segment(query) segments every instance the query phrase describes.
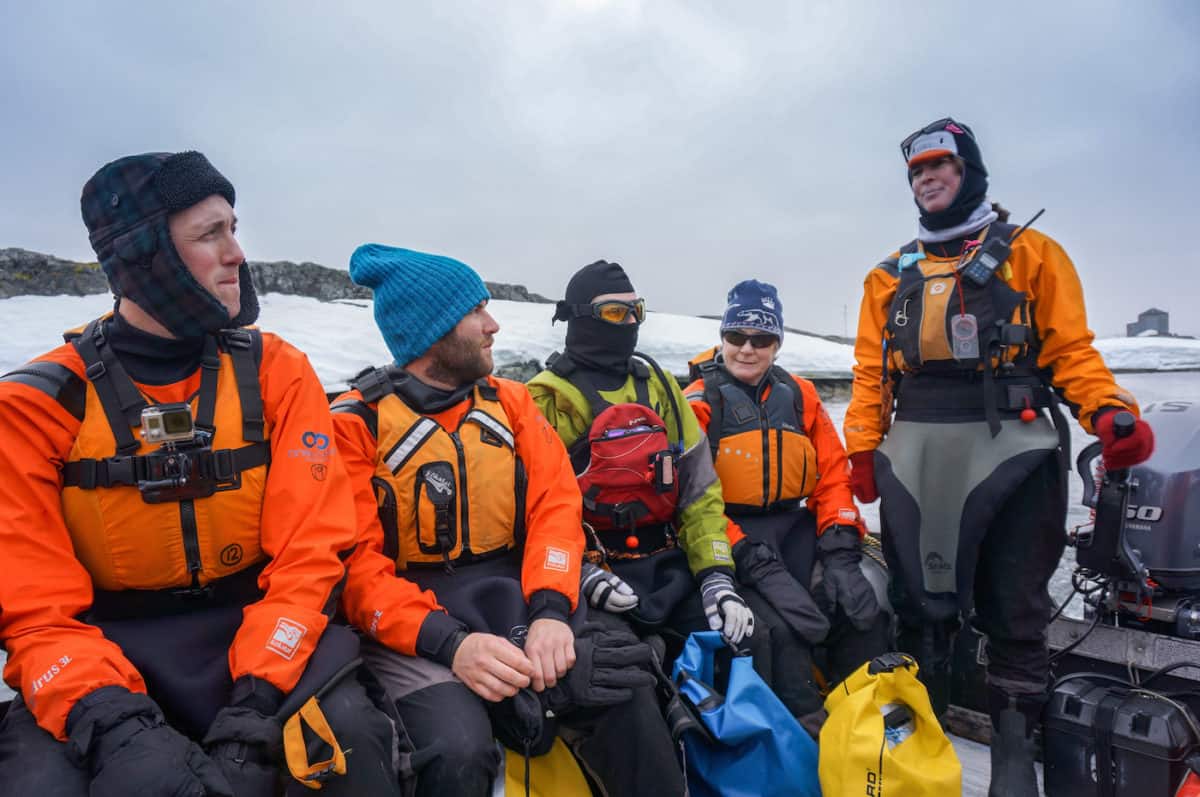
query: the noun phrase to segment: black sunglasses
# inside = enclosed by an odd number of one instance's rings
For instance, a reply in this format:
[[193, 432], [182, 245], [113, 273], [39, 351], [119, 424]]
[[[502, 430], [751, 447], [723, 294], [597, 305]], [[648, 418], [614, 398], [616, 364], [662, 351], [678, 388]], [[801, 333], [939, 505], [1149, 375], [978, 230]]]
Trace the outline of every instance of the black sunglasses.
[[952, 117], [945, 117], [930, 123], [912, 133], [903, 140], [900, 145], [904, 159], [909, 161], [911, 148], [917, 139], [924, 135], [949, 129], [951, 133], [962, 133], [974, 140], [973, 132], [966, 126], [957, 122]]
[[735, 348], [741, 348], [748, 340], [754, 349], [764, 349], [769, 347], [778, 341], [777, 336], [769, 334], [758, 334], [748, 335], [734, 331], [725, 331], [722, 336], [724, 341]]

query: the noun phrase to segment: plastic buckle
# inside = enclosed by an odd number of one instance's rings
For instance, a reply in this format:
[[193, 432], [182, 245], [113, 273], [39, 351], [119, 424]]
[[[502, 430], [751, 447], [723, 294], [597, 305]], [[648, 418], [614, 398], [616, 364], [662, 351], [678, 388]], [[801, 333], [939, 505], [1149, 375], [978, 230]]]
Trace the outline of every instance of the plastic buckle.
[[229, 483], [235, 481], [238, 475], [234, 461], [233, 452], [227, 448], [211, 452], [212, 472], [215, 479], [218, 483]]
[[247, 330], [229, 330], [225, 332], [224, 337], [226, 344], [231, 347], [243, 349], [249, 349], [252, 344], [252, 336]]
[[87, 366], [85, 370], [85, 374], [89, 380], [93, 382], [102, 377], [108, 372], [103, 362], [97, 361]]
[[214, 587], [210, 584], [203, 586], [196, 586], [171, 590], [170, 594], [175, 597], [183, 600], [192, 601], [211, 600], [214, 593]]

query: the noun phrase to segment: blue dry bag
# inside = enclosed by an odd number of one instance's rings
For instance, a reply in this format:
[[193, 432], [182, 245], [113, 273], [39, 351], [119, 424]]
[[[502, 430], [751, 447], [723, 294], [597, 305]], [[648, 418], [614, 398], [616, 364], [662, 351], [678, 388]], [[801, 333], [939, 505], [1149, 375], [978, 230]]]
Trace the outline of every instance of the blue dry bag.
[[714, 655], [726, 646], [718, 632], [693, 632], [674, 666], [673, 677], [682, 695], [693, 704], [716, 743], [710, 743], [691, 730], [683, 735], [689, 791], [693, 797], [820, 797], [817, 745], [753, 669], [750, 656], [732, 657], [727, 688], [723, 696], [714, 689]]

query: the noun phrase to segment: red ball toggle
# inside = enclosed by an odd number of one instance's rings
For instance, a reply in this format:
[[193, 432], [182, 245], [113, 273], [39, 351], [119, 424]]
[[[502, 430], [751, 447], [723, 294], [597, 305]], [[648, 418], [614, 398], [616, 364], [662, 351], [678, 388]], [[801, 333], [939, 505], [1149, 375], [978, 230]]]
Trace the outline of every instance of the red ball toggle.
[[630, 535], [625, 539], [625, 543], [626, 547], [632, 550], [638, 548], [638, 539], [635, 535]]
[[1020, 411], [1020, 420], [1025, 423], [1032, 423], [1037, 417], [1036, 411], [1031, 408], [1027, 407]]

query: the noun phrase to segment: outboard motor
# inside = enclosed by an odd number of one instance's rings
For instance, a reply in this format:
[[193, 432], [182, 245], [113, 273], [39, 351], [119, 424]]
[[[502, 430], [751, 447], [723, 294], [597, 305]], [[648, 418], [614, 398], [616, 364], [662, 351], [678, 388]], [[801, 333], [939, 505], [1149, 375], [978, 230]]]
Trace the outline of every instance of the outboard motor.
[[[1154, 620], [1174, 627], [1162, 631], [1187, 638], [1200, 638], [1200, 402], [1187, 400], [1157, 402], [1144, 408], [1143, 417], [1154, 429], [1156, 448], [1151, 458], [1126, 472], [1103, 473], [1097, 481], [1092, 469], [1100, 453], [1099, 442], [1081, 451], [1076, 464], [1085, 486], [1084, 503], [1097, 511], [1091, 532], [1079, 531], [1075, 537], [1077, 563], [1089, 576], [1113, 579], [1119, 588], [1110, 595], [1110, 610], [1123, 610], [1147, 621]], [[1132, 425], [1132, 417], [1113, 419], [1119, 435], [1122, 419]]]

